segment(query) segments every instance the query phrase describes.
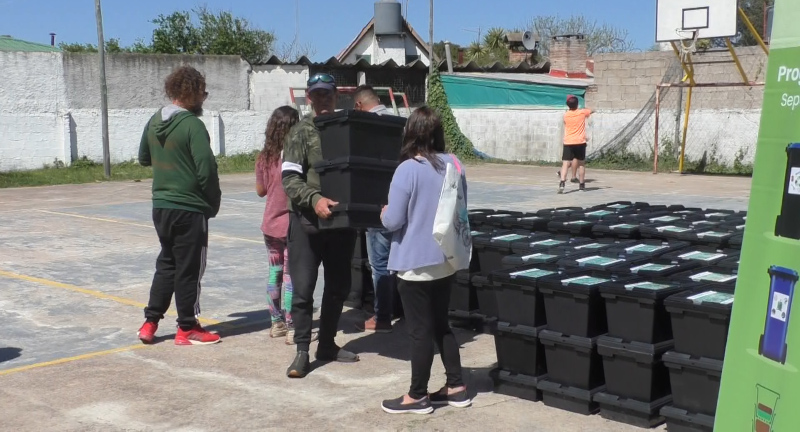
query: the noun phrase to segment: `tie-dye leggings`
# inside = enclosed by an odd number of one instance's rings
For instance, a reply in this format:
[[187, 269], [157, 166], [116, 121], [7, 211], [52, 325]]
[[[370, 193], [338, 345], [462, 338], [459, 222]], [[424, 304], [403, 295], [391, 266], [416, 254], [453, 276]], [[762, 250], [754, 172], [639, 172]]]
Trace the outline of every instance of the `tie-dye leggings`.
[[[291, 316], [291, 310], [293, 291], [292, 284], [288, 269], [289, 264], [287, 243], [286, 238], [275, 238], [264, 235], [265, 242], [269, 256], [269, 273], [267, 287], [268, 299], [268, 306], [271, 316], [273, 322], [284, 322], [291, 328], [293, 323]], [[283, 289], [283, 294], [281, 297], [281, 289]]]

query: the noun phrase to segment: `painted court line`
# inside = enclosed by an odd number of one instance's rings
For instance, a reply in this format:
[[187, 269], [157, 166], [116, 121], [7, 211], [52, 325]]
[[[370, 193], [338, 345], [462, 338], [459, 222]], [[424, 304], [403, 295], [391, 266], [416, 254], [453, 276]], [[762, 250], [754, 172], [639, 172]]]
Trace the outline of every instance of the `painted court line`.
[[[112, 219], [95, 217], [93, 216], [86, 216], [63, 212], [44, 210], [36, 210], [37, 212], [54, 215], [71, 217], [88, 220], [110, 223], [147, 228], [153, 230], [154, 228], [152, 225], [133, 222], [123, 221]], [[227, 240], [239, 241], [251, 243], [263, 244], [263, 240], [258, 240], [227, 236], [209, 233], [209, 237]]]
[[[159, 345], [153, 345], [137, 344], [124, 347], [101, 351], [94, 352], [43, 362], [18, 367], [5, 370], [0, 370], [0, 376], [8, 375], [45, 367], [59, 365], [81, 360], [104, 356], [141, 349], [155, 347]], [[226, 322], [219, 322], [216, 324], [229, 330], [234, 330], [261, 324], [272, 321], [270, 319], [235, 325], [231, 325]]]
[[49, 366], [53, 366], [86, 359], [108, 355], [144, 348], [148, 347], [148, 345], [140, 344], [125, 347], [102, 351], [89, 353], [71, 357], [63, 358], [51, 361], [43, 362], [0, 371], [0, 376], [8, 375], [12, 374]]
[[[99, 299], [112, 301], [118, 303], [143, 309], [148, 305], [129, 299], [104, 293], [99, 291], [83, 288], [73, 285], [63, 283], [41, 278], [18, 274], [0, 270], [0, 277], [3, 277], [35, 283], [51, 287], [88, 295]], [[221, 321], [203, 318], [197, 318], [200, 323], [208, 325], [220, 325]], [[172, 316], [178, 315], [171, 310], [167, 313]]]

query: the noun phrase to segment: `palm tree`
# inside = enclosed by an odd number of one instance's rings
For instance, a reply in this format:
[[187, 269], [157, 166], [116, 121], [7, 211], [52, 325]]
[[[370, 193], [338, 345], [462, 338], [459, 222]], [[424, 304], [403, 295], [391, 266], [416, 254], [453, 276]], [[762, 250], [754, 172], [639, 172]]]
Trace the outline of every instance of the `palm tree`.
[[476, 61], [484, 56], [486, 53], [485, 47], [481, 45], [479, 41], [474, 41], [476, 42], [471, 43], [466, 51], [468, 59]]
[[502, 28], [494, 27], [488, 31], [488, 32], [484, 37], [483, 44], [486, 49], [493, 52], [495, 51], [508, 49], [505, 41], [506, 31]]

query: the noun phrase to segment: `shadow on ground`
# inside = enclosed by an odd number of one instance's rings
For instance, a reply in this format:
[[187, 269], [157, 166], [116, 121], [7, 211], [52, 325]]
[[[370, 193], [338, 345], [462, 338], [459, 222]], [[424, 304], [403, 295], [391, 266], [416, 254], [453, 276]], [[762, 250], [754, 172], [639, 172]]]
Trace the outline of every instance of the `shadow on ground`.
[[[341, 320], [346, 327], [345, 333], [359, 333], [364, 336], [348, 342], [343, 348], [356, 353], [374, 353], [380, 356], [406, 361], [410, 361], [411, 344], [406, 327], [405, 319], [400, 319], [395, 322], [392, 333], [367, 333], [356, 330], [355, 323], [364, 320], [366, 315], [361, 310], [352, 310], [347, 312], [347, 320]], [[459, 329], [453, 329], [457, 341], [460, 347], [475, 340], [476, 333]], [[438, 350], [434, 350], [437, 355]]]
[[12, 360], [17, 358], [21, 356], [22, 349], [13, 347], [5, 347], [0, 349], [0, 363]]

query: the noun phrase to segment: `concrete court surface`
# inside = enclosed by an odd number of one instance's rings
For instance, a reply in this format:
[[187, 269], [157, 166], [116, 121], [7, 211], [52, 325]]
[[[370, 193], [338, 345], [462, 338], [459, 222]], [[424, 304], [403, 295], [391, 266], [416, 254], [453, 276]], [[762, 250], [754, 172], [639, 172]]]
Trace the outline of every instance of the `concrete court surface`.
[[[254, 193], [252, 175], [223, 176], [223, 205], [220, 215], [210, 223], [211, 239], [202, 297], [203, 323], [223, 335], [222, 344], [202, 347], [177, 347], [172, 344], [174, 314], [161, 323], [161, 343], [145, 348], [134, 336], [141, 322], [159, 246], [150, 220], [150, 182], [127, 182], [0, 190], [0, 404], [0, 431], [210, 431], [267, 430], [492, 430], [625, 432], [639, 429], [605, 420], [598, 415], [587, 417], [492, 393], [488, 373], [497, 361], [492, 337], [457, 330], [468, 384], [476, 395], [472, 409], [441, 408], [429, 416], [391, 416], [380, 411], [379, 401], [406, 392], [410, 376], [407, 335], [401, 325], [390, 335], [367, 335], [354, 332], [353, 324], [364, 317], [357, 311], [345, 311], [337, 342], [361, 354], [362, 362], [353, 365], [321, 364], [305, 380], [289, 380], [283, 375], [295, 349], [268, 337], [268, 317], [265, 304], [266, 251], [259, 230], [263, 202]], [[746, 210], [750, 186], [749, 178], [685, 176], [661, 174], [589, 171], [588, 191], [580, 194], [572, 184], [565, 195], [556, 195], [556, 169], [505, 165], [467, 166], [470, 207], [529, 210], [566, 205], [585, 206], [619, 200], [629, 200]], [[437, 390], [443, 383], [443, 368], [436, 358], [430, 390]]]

